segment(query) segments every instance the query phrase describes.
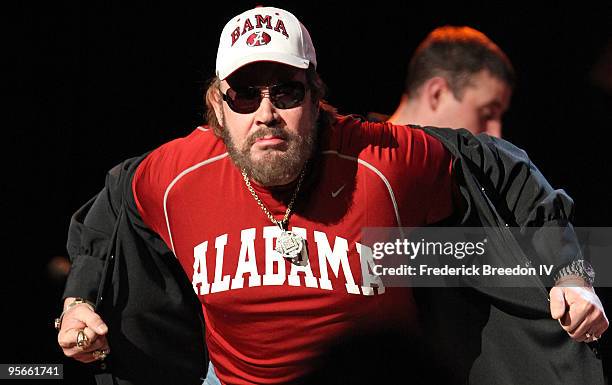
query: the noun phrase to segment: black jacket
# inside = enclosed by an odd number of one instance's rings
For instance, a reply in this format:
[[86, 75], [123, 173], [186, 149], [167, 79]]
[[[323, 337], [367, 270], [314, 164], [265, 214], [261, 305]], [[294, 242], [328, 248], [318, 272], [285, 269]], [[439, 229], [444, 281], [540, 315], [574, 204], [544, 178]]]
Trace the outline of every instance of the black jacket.
[[63, 297], [83, 297], [97, 304], [96, 310], [109, 326], [108, 337], [111, 353], [103, 364], [96, 363], [96, 379], [99, 384], [201, 384], [206, 372], [208, 360], [204, 339], [204, 325], [201, 305], [187, 277], [174, 255], [160, 238], [146, 227], [137, 211], [130, 183], [136, 167], [145, 156], [127, 160], [110, 170], [103, 190], [75, 213], [71, 220], [67, 246], [72, 265]]
[[[416, 294], [419, 301], [428, 340], [451, 376], [451, 383], [490, 384], [604, 384], [601, 361], [591, 346], [571, 340], [556, 320], [551, 319], [547, 289], [553, 284], [533, 276], [524, 276], [516, 287], [497, 287], [481, 281], [480, 286], [473, 288], [437, 289], [419, 289]], [[425, 129], [427, 133], [440, 139], [455, 158], [453, 169], [462, 195], [469, 206], [460, 222], [462, 226], [483, 226], [495, 251], [486, 255], [494, 264], [496, 257], [504, 266], [519, 265], [552, 264], [558, 266], [583, 257], [570, 221], [573, 215], [573, 201], [564, 191], [553, 189], [523, 151], [506, 141], [484, 135], [473, 136], [464, 130]], [[515, 234], [509, 230], [516, 226], [520, 231]]]
[[[188, 279], [176, 259], [158, 236], [147, 229], [137, 211], [131, 189], [131, 178], [144, 156], [127, 160], [109, 171], [104, 189], [73, 216], [69, 232], [68, 249], [73, 265], [63, 297], [85, 297], [97, 303], [97, 310], [110, 327], [108, 337], [112, 351], [105, 365], [99, 368], [98, 381], [112, 381], [119, 384], [200, 384], [208, 363], [201, 307]], [[451, 383], [492, 384], [603, 384], [601, 362], [586, 344], [573, 342], [555, 321], [550, 318], [547, 283], [527, 275], [519, 288], [502, 288], [484, 284], [476, 288], [418, 289], [415, 294], [420, 304], [428, 342]], [[492, 258], [498, 258], [506, 265], [524, 265], [535, 262], [561, 265], [582, 256], [570, 223], [574, 203], [563, 191], [553, 190], [523, 151], [504, 141], [483, 135], [475, 137], [464, 130], [423, 128], [427, 133], [439, 139], [454, 156], [454, 175], [467, 207], [459, 221], [464, 226], [485, 226], [493, 249]], [[520, 247], [517, 237], [530, 239], [531, 250]], [[518, 235], [508, 229], [514, 225], [522, 229]], [[411, 381], [410, 373], [406, 373], [406, 383]]]

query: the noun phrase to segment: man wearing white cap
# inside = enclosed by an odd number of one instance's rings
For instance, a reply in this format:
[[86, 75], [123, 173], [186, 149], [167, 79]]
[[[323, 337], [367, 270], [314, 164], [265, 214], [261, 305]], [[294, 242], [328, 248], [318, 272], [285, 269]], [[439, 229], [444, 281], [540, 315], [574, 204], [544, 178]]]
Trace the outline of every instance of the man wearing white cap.
[[[304, 381], [333, 382], [332, 365], [324, 361], [337, 347], [365, 336], [395, 336], [394, 345], [417, 337], [417, 311], [410, 287], [387, 287], [372, 271], [374, 261], [362, 238], [363, 227], [419, 227], [451, 218], [479, 217], [484, 227], [494, 208], [485, 208], [486, 195], [471, 178], [491, 187], [503, 205], [519, 196], [519, 209], [506, 213], [508, 221], [521, 226], [537, 222], [565, 222], [572, 202], [563, 192], [552, 190], [536, 169], [527, 166], [522, 176], [494, 171], [529, 163], [524, 154], [506, 142], [484, 142], [464, 132], [422, 130], [416, 127], [366, 123], [349, 116], [340, 116], [323, 100], [324, 86], [316, 71], [316, 56], [308, 30], [289, 12], [273, 7], [251, 9], [231, 19], [222, 31], [217, 57], [216, 76], [206, 92], [208, 126], [197, 127], [190, 135], [168, 143], [142, 157], [124, 162], [109, 173], [105, 190], [73, 216], [68, 247], [74, 262], [64, 295], [64, 311], [57, 321], [59, 343], [66, 354], [84, 362], [97, 362], [101, 383], [109, 373], [119, 383], [196, 383], [207, 366], [206, 384], [278, 384]], [[548, 326], [565, 339], [558, 346], [560, 352], [572, 351], [568, 358], [556, 357], [539, 373], [534, 373], [533, 382], [543, 383], [554, 368], [589, 350], [567, 338], [587, 342], [601, 336], [608, 326], [601, 304], [587, 282], [591, 277], [581, 256], [544, 251], [536, 257], [557, 267], [559, 281], [577, 283], [587, 288], [553, 288], [550, 309], [563, 326], [551, 318], [545, 295], [535, 299], [534, 308], [548, 314]], [[384, 353], [373, 344], [349, 353], [361, 359], [349, 371], [359, 379], [390, 379], [381, 371], [395, 368], [361, 367]], [[465, 157], [463, 146], [497, 155], [473, 160], [474, 168], [452, 160]], [[497, 226], [490, 237], [502, 249], [516, 247], [504, 226]], [[579, 371], [588, 378], [599, 378], [594, 365]], [[501, 380], [508, 380], [506, 370], [482, 369], [500, 373]], [[416, 346], [403, 345], [401, 351], [421, 350]], [[541, 294], [544, 285], [540, 282], [534, 291]]]

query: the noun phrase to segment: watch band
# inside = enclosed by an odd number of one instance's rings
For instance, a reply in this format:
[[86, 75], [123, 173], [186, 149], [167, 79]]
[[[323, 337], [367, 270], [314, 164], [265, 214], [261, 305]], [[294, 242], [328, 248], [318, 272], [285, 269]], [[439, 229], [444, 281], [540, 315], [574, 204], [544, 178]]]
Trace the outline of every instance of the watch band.
[[595, 277], [595, 273], [593, 268], [589, 262], [583, 259], [579, 259], [571, 262], [567, 264], [562, 267], [554, 274], [553, 279], [555, 283], [561, 279], [567, 276], [578, 276], [584, 279], [587, 284], [591, 286], [593, 285]]
[[76, 297], [74, 301], [67, 305], [65, 309], [62, 312], [59, 317], [54, 320], [54, 327], [58, 332], [61, 328], [62, 321], [64, 316], [66, 312], [75, 306], [81, 304], [85, 304], [89, 305], [92, 309], [93, 310], [95, 310], [95, 306], [92, 302], [80, 297]]

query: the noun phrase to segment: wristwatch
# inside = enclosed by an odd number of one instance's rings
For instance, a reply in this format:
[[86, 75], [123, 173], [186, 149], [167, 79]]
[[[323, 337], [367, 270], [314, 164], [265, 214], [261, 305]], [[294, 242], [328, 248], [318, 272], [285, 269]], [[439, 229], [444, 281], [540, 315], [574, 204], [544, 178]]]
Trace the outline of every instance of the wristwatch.
[[579, 259], [571, 262], [565, 265], [559, 269], [553, 277], [555, 283], [561, 279], [567, 276], [577, 276], [583, 278], [588, 285], [592, 286], [594, 282], [595, 276], [595, 272], [593, 268], [589, 262], [583, 259]]

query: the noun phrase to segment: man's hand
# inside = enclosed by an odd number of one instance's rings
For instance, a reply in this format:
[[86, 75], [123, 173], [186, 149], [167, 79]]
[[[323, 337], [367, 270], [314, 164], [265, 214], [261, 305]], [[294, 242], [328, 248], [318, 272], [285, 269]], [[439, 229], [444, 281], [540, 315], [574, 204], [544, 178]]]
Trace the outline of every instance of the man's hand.
[[601, 338], [602, 334], [607, 330], [609, 323], [600, 300], [591, 286], [587, 285], [580, 277], [565, 279], [552, 288], [550, 292], [550, 310], [553, 319], [558, 319], [563, 329], [569, 334], [571, 338], [579, 342], [591, 342]]
[[[109, 346], [105, 336], [108, 331], [108, 327], [90, 305], [86, 303], [82, 303], [73, 306], [64, 313], [58, 337], [58, 342], [63, 351], [66, 356], [71, 357], [81, 362], [88, 363], [95, 361], [101, 358], [100, 353], [104, 352], [102, 357], [110, 352]], [[86, 337], [84, 342], [81, 347], [77, 346], [77, 341], [81, 329]], [[74, 302], [76, 298], [67, 298], [64, 303], [64, 309], [66, 309], [70, 303]]]

